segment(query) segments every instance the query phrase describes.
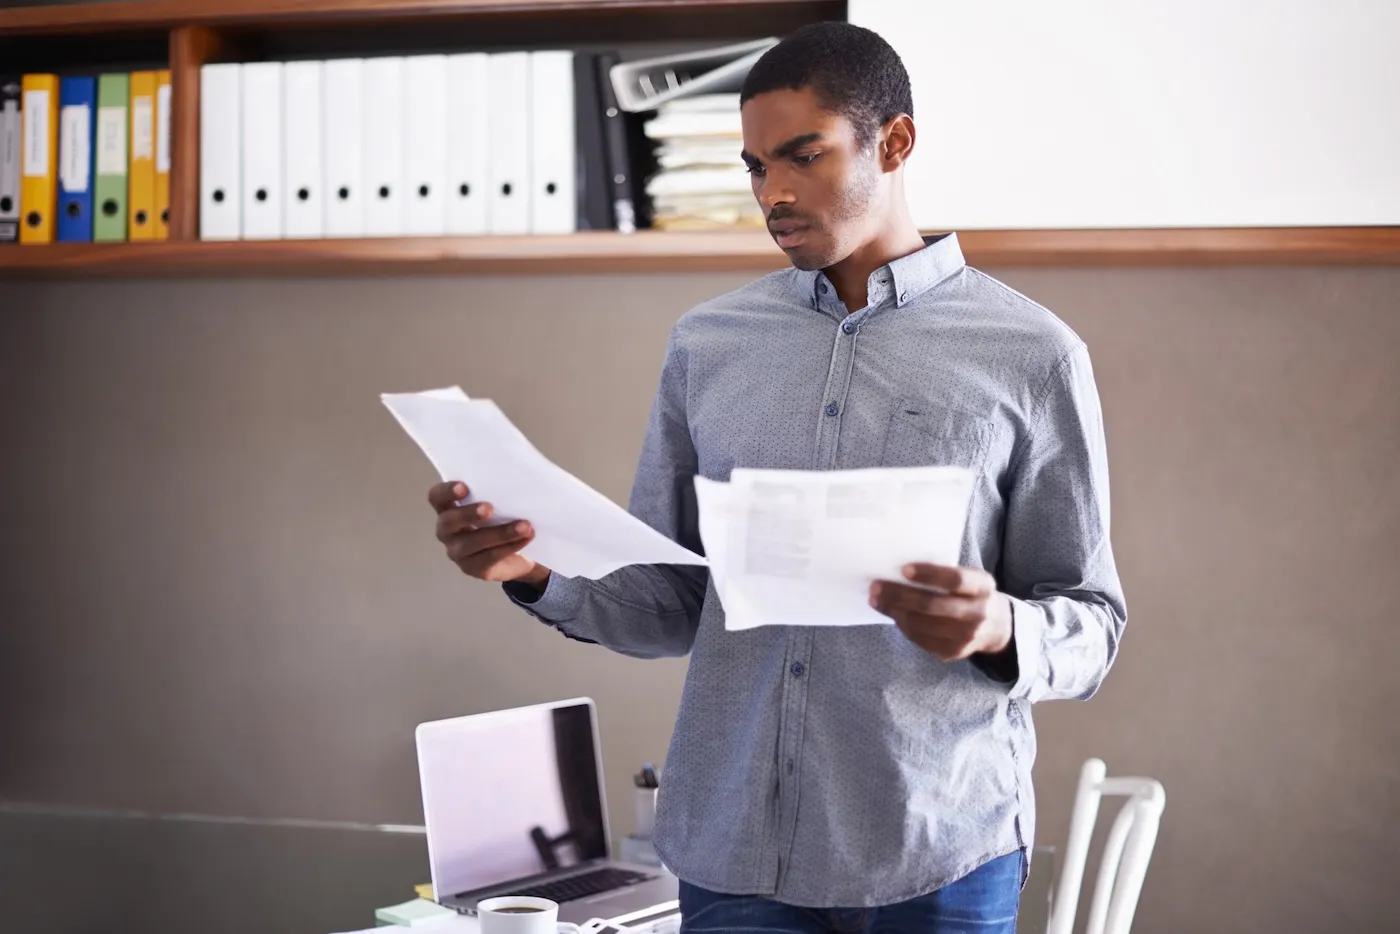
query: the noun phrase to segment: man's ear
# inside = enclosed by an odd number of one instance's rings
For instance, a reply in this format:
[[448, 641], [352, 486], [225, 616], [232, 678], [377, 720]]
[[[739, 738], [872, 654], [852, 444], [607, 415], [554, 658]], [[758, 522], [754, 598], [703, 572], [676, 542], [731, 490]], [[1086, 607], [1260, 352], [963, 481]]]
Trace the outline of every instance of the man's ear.
[[890, 172], [902, 167], [914, 150], [916, 132], [912, 118], [905, 114], [900, 114], [891, 119], [881, 130], [880, 137], [881, 156], [885, 171]]

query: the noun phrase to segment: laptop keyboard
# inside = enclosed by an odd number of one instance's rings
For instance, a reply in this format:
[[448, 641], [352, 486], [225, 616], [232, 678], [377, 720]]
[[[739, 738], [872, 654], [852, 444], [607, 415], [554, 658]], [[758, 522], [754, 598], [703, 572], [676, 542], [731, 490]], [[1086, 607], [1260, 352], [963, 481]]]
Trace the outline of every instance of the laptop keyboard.
[[583, 898], [646, 881], [650, 877], [641, 873], [614, 867], [605, 867], [596, 870], [503, 893], [515, 896], [542, 897], [560, 903]]

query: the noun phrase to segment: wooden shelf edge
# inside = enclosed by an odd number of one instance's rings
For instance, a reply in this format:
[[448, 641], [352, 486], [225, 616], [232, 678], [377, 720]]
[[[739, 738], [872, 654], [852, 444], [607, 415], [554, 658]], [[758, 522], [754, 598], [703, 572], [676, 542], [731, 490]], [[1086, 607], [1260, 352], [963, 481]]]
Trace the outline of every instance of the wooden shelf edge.
[[[558, 274], [741, 271], [760, 273], [785, 267], [786, 260], [765, 232], [644, 232], [635, 234], [581, 233], [570, 235], [214, 242], [210, 241], [14, 246], [0, 247], [0, 280], [179, 277], [428, 275], [435, 274]], [[969, 264], [988, 268], [1030, 266], [1053, 267], [1288, 265], [1400, 265], [1400, 227], [1368, 228], [995, 231], [965, 230], [958, 235]]]
[[649, 9], [654, 10], [677, 10], [688, 7], [741, 7], [808, 2], [812, 0], [243, 0], [237, 4], [178, 0], [112, 0], [95, 2], [0, 9], [0, 34], [32, 34], [173, 28], [181, 26], [221, 26], [287, 24], [382, 19], [419, 19], [493, 15], [561, 14]]
[[374, 275], [485, 274], [574, 274], [600, 272], [646, 272], [780, 269], [786, 260], [765, 232], [721, 233], [640, 232], [632, 235], [587, 233], [553, 236], [498, 236], [260, 241], [208, 241], [17, 246], [0, 249], [0, 279], [41, 278], [289, 275], [347, 277]]
[[1165, 228], [1153, 229], [995, 230], [970, 230], [958, 232], [963, 250], [971, 264], [989, 266], [1192, 266], [1267, 265], [1400, 265], [1400, 226], [1365, 227]]

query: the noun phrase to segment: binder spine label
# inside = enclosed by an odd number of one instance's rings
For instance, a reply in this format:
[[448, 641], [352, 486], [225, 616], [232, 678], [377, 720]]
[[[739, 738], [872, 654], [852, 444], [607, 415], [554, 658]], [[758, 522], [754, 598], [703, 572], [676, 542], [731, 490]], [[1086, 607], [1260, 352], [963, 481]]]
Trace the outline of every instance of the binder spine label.
[[101, 107], [98, 111], [98, 132], [97, 175], [125, 175], [127, 170], [126, 147], [126, 107]]
[[29, 90], [24, 93], [23, 114], [24, 136], [24, 176], [44, 178], [48, 176], [49, 154], [49, 108], [50, 92], [46, 90]]
[[[0, 109], [0, 173], [13, 169], [17, 170], [19, 163], [20, 124], [20, 113], [17, 100], [4, 101], [3, 109]], [[0, 174], [5, 179], [7, 175]]]
[[21, 134], [21, 117], [17, 98], [4, 101], [0, 109], [0, 217], [6, 220], [0, 222], [0, 239], [14, 239], [16, 229], [13, 222], [18, 218]]
[[131, 142], [133, 159], [153, 159], [153, 120], [154, 102], [151, 96], [138, 96], [132, 100], [132, 126], [133, 138]]
[[157, 93], [158, 97], [156, 109], [157, 118], [156, 153], [156, 169], [158, 173], [168, 173], [170, 169], [170, 118], [171, 86], [167, 84], [159, 86]]
[[60, 181], [64, 190], [70, 193], [85, 193], [88, 189], [88, 180], [90, 175], [91, 151], [89, 111], [88, 105], [70, 105], [62, 107], [60, 121]]

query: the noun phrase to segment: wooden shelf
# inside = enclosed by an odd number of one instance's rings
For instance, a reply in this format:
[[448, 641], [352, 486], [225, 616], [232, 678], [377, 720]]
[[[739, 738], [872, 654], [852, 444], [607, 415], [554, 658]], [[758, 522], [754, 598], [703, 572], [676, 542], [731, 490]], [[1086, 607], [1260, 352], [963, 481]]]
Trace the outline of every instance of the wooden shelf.
[[[452, 274], [559, 274], [721, 271], [761, 273], [786, 267], [787, 260], [764, 232], [714, 232], [692, 233], [646, 231], [631, 235], [592, 233], [542, 237], [527, 236], [213, 242], [193, 241], [32, 246], [8, 246], [0, 250], [0, 280], [36, 279], [285, 276], [358, 276]], [[1400, 264], [1400, 228], [1338, 228], [1334, 229], [1033, 231], [966, 231], [958, 234], [969, 263], [986, 268], [1037, 266], [1132, 266]]]
[[92, 33], [116, 30], [166, 29], [181, 26], [259, 26], [375, 20], [418, 21], [435, 18], [456, 18], [497, 15], [524, 16], [531, 15], [554, 16], [578, 13], [625, 13], [641, 11], [683, 12], [696, 9], [731, 9], [738, 15], [755, 8], [782, 6], [831, 7], [813, 0], [241, 0], [237, 3], [220, 3], [213, 0], [118, 0], [0, 9], [0, 34], [33, 34]]
[[[537, 37], [585, 23], [608, 35], [656, 38], [658, 25], [688, 35], [737, 26], [774, 34], [803, 21], [844, 18], [845, 0], [242, 0], [236, 4], [210, 0], [117, 0], [0, 9], [0, 53], [24, 50], [33, 57], [58, 52], [76, 57], [116, 36], [148, 45], [153, 35], [167, 47], [173, 94], [170, 242], [130, 244], [72, 244], [0, 248], [0, 279], [272, 275], [487, 274], [689, 271], [762, 271], [784, 267], [786, 260], [765, 233], [642, 233], [630, 236], [590, 233], [559, 237], [501, 237], [245, 242], [198, 242], [199, 72], [206, 63], [237, 60], [297, 31], [319, 37], [342, 26], [354, 33], [390, 31], [384, 24], [464, 26], [478, 39], [496, 27]], [[970, 263], [983, 267], [1364, 264], [1400, 265], [1400, 227], [1330, 228], [964, 231], [959, 235]]]
[[963, 231], [958, 235], [970, 264], [991, 267], [1032, 266], [1183, 266], [1234, 265], [1400, 265], [1400, 227], [1352, 227], [1280, 228], [1195, 228]]
[[0, 279], [30, 278], [291, 275], [339, 276], [441, 274], [517, 274], [707, 270], [767, 270], [779, 268], [787, 261], [766, 233], [688, 233], [643, 231], [633, 235], [588, 232], [555, 236], [504, 236], [219, 242], [205, 241], [16, 246], [0, 249]]

